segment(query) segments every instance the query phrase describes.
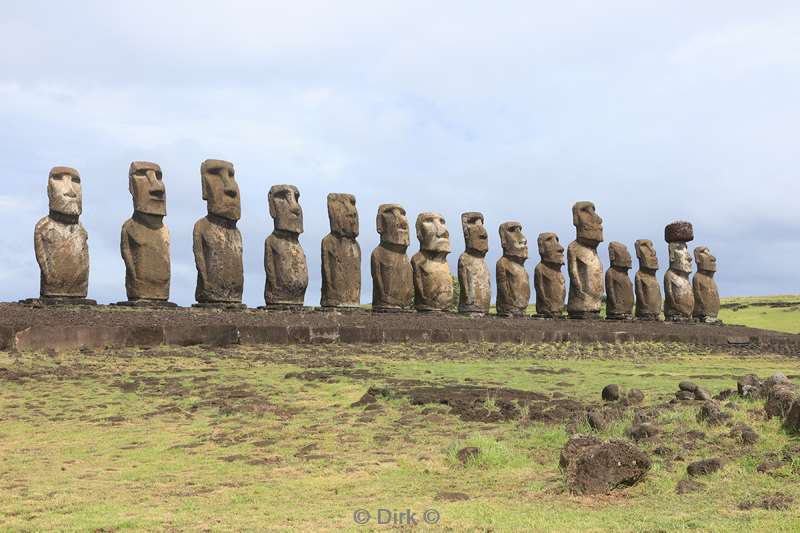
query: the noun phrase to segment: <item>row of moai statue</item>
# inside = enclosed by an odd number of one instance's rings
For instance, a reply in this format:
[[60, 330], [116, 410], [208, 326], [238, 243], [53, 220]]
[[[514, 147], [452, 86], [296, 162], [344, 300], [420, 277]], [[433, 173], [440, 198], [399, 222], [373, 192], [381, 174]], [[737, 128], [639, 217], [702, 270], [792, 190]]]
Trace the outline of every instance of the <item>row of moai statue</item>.
[[[635, 318], [658, 321], [662, 310], [662, 295], [655, 274], [659, 267], [652, 241], [636, 240], [635, 248], [640, 267], [632, 284], [628, 272], [632, 267], [631, 256], [623, 243], [609, 243], [610, 267], [604, 275], [597, 248], [603, 240], [602, 219], [591, 202], [577, 202], [572, 209], [577, 235], [567, 250], [569, 293], [565, 307], [564, 250], [556, 233], [541, 233], [536, 240], [541, 260], [534, 270], [537, 318], [590, 318], [599, 318], [605, 288], [608, 319], [628, 319]], [[409, 261], [406, 252], [410, 242], [407, 212], [398, 204], [382, 204], [378, 209], [376, 224], [381, 243], [373, 250], [370, 261], [373, 284], [372, 310], [376, 312], [449, 311], [453, 296], [451, 275], [446, 259], [452, 248], [444, 217], [427, 211], [416, 218], [416, 232], [421, 248]], [[207, 215], [196, 222], [193, 232], [193, 248], [197, 271], [196, 306], [242, 308], [243, 277], [242, 238], [237, 226], [241, 211], [238, 185], [231, 162], [209, 159], [201, 164], [202, 197], [207, 203]], [[126, 270], [127, 300], [116, 305], [170, 308], [170, 238], [165, 223], [166, 195], [159, 164], [136, 161], [129, 166], [129, 189], [133, 199], [133, 216], [122, 225], [120, 247]], [[82, 208], [79, 171], [68, 167], [54, 167], [48, 176], [49, 213], [35, 227], [35, 254], [41, 270], [40, 298], [24, 302], [55, 303], [95, 303], [87, 298], [89, 267], [87, 233], [79, 221]], [[308, 282], [307, 259], [297, 237], [304, 231], [299, 189], [292, 185], [275, 185], [269, 189], [268, 202], [275, 229], [265, 240], [264, 265], [266, 273], [264, 300], [268, 309], [302, 309]], [[699, 269], [690, 283], [691, 260], [686, 243], [694, 238], [689, 222], [675, 222], [666, 227], [670, 266], [664, 277], [663, 311], [666, 319], [716, 321], [720, 301], [714, 277], [717, 262], [705, 246], [693, 251]], [[358, 242], [359, 220], [354, 195], [330, 193], [327, 198], [330, 232], [322, 241], [322, 309], [341, 310], [360, 308], [361, 252]], [[491, 296], [490, 272], [484, 258], [488, 251], [488, 235], [481, 212], [466, 212], [460, 217], [466, 246], [458, 261], [459, 299], [458, 312], [470, 315], [488, 315]], [[525, 316], [531, 294], [529, 275], [524, 265], [528, 257], [528, 246], [520, 222], [505, 222], [498, 228], [504, 255], [496, 262], [497, 315]]]

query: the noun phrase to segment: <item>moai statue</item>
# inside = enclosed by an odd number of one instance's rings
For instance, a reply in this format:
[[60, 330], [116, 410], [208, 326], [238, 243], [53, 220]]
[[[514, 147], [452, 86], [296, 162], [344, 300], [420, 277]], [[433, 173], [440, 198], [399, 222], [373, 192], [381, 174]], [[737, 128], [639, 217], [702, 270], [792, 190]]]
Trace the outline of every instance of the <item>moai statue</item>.
[[451, 275], [446, 258], [451, 249], [446, 221], [439, 213], [426, 212], [419, 215], [416, 221], [416, 232], [420, 245], [420, 250], [412, 257], [411, 262], [413, 271], [414, 291], [415, 297], [414, 301], [416, 310], [424, 312], [431, 311], [447, 311], [451, 308], [453, 297], [453, 287]]
[[602, 218], [596, 213], [594, 203], [586, 201], [576, 202], [572, 208], [573, 218], [573, 223], [576, 228], [576, 240], [570, 243], [567, 250], [568, 271], [570, 280], [569, 295], [567, 308], [569, 319], [599, 318], [603, 294], [603, 267], [597, 252], [597, 247], [603, 240], [603, 233]]
[[484, 223], [484, 216], [478, 212], [468, 212], [461, 215], [461, 219], [465, 242], [466, 251], [460, 255], [458, 262], [458, 277], [460, 289], [458, 309], [459, 313], [477, 316], [487, 315], [489, 312], [491, 296], [491, 286], [489, 270], [484, 257], [488, 251], [488, 235]]
[[89, 271], [88, 234], [79, 220], [82, 209], [81, 179], [78, 170], [61, 166], [50, 169], [47, 188], [49, 203], [49, 214], [37, 222], [34, 233], [34, 246], [36, 258], [40, 268], [40, 298], [23, 300], [22, 303], [43, 304], [80, 304], [95, 305], [95, 300], [86, 300]]
[[541, 260], [534, 270], [534, 284], [536, 296], [536, 317], [546, 319], [561, 318], [563, 314], [566, 291], [565, 280], [561, 269], [564, 263], [564, 249], [555, 233], [540, 233], [537, 240], [538, 248]]
[[242, 236], [236, 225], [241, 213], [239, 188], [235, 178], [233, 164], [227, 161], [210, 159], [201, 164], [202, 198], [207, 201], [208, 215], [196, 222], [193, 232], [193, 250], [198, 273], [195, 297], [199, 307], [245, 308], [241, 302], [243, 289]]
[[162, 220], [166, 214], [166, 196], [160, 165], [149, 162], [137, 161], [131, 163], [129, 170], [129, 190], [133, 198], [134, 211], [132, 217], [123, 224], [120, 243], [121, 253], [126, 269], [126, 290], [128, 301], [119, 303], [120, 305], [176, 307], [174, 303], [168, 302], [170, 287], [170, 275], [169, 230]]
[[330, 233], [323, 238], [321, 246], [322, 272], [322, 286], [321, 307], [326, 308], [360, 308], [361, 274], [361, 250], [356, 238], [359, 233], [359, 221], [355, 196], [351, 194], [330, 193], [327, 197], [328, 214], [330, 225]]
[[528, 274], [524, 266], [528, 256], [528, 248], [526, 239], [522, 232], [522, 225], [518, 222], [506, 222], [500, 225], [499, 232], [504, 255], [496, 262], [496, 272], [497, 292], [496, 311], [499, 316], [524, 316], [530, 299], [530, 283]]
[[273, 185], [268, 192], [269, 213], [274, 222], [274, 230], [265, 240], [264, 264], [266, 273], [265, 300], [267, 308], [297, 309], [302, 308], [308, 283], [308, 274], [306, 257], [299, 241], [299, 236], [303, 231], [303, 216], [302, 209], [298, 203], [300, 194], [298, 188], [292, 185]]
[[410, 310], [414, 295], [412, 267], [406, 253], [409, 242], [409, 228], [405, 210], [398, 204], [381, 204], [378, 209], [376, 220], [376, 227], [380, 237], [380, 243], [371, 253], [371, 274], [373, 283], [372, 311], [377, 312], [404, 312]]
[[644, 239], [635, 241], [635, 249], [639, 264], [639, 269], [635, 276], [635, 297], [636, 319], [654, 321], [659, 320], [663, 304], [660, 285], [655, 275], [659, 267], [657, 255], [652, 241]]
[[694, 256], [697, 267], [697, 271], [694, 276], [692, 282], [694, 300], [693, 317], [703, 322], [710, 323], [717, 323], [720, 304], [720, 299], [717, 284], [713, 278], [716, 271], [716, 259], [707, 247], [699, 246], [694, 249]]
[[668, 243], [669, 253], [669, 268], [664, 277], [664, 315], [667, 320], [676, 321], [687, 321], [691, 320], [694, 304], [693, 290], [689, 279], [692, 269], [691, 264], [692, 260], [686, 243], [693, 240], [693, 229], [690, 222], [678, 221], [665, 226], [665, 239]]
[[632, 267], [632, 258], [624, 244], [617, 242], [611, 242], [608, 249], [609, 253], [610, 266], [605, 275], [605, 285], [607, 294], [606, 305], [606, 319], [611, 320], [630, 320], [632, 316], [634, 303], [634, 290], [628, 272]]

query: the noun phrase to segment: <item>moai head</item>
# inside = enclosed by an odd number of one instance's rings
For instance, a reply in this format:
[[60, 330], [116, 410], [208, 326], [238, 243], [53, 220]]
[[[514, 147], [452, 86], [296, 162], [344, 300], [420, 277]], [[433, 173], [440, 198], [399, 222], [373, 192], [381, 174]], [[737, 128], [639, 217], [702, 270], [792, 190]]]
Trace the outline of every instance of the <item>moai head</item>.
[[79, 216], [82, 211], [82, 197], [81, 182], [79, 173], [75, 168], [57, 166], [51, 169], [49, 174], [48, 183], [48, 188], [49, 210], [67, 215]]
[[691, 273], [692, 269], [691, 265], [692, 260], [685, 242], [670, 242], [668, 246], [669, 252], [670, 270], [687, 274]]
[[594, 203], [586, 201], [581, 201], [574, 204], [572, 209], [573, 217], [573, 223], [576, 228], [577, 236], [577, 240], [589, 246], [596, 246], [603, 241], [603, 229], [602, 225], [603, 219], [596, 213]]
[[359, 221], [355, 196], [351, 194], [333, 193], [329, 193], [327, 199], [328, 213], [331, 233], [340, 236], [354, 238], [358, 236], [359, 232]]
[[643, 239], [635, 240], [635, 250], [639, 263], [640, 269], [656, 271], [659, 267], [658, 260], [654, 246], [651, 240]]
[[381, 243], [392, 244], [402, 246], [408, 246], [410, 242], [409, 235], [409, 227], [405, 209], [396, 204], [383, 204], [379, 206], [376, 221], [376, 227], [377, 231], [380, 236]]
[[527, 241], [522, 231], [522, 226], [520, 222], [511, 221], [500, 224], [499, 233], [504, 256], [514, 257], [522, 259], [527, 259], [528, 255], [528, 250]]
[[137, 161], [131, 163], [129, 170], [129, 190], [133, 197], [134, 211], [151, 215], [166, 216], [166, 201], [165, 188], [162, 179], [162, 172], [159, 165], [151, 162]]
[[547, 232], [539, 234], [537, 241], [538, 249], [542, 262], [559, 265], [564, 265], [564, 248], [560, 243], [557, 234]]
[[464, 236], [466, 249], [474, 253], [481, 255], [485, 255], [488, 251], [488, 234], [484, 224], [484, 218], [482, 214], [478, 212], [466, 212], [461, 215], [462, 228]]
[[628, 250], [624, 244], [614, 241], [609, 244], [608, 253], [609, 251], [609, 258], [611, 266], [626, 270], [632, 268], [632, 259]]
[[708, 247], [702, 246], [694, 248], [694, 256], [697, 266], [698, 271], [716, 272], [716, 258], [711, 253]]
[[451, 251], [451, 247], [449, 239], [449, 233], [447, 228], [445, 219], [438, 213], [427, 212], [419, 214], [416, 221], [416, 232], [420, 245], [421, 250], [440, 253], [446, 253]]
[[238, 184], [235, 180], [233, 164], [228, 161], [209, 159], [203, 162], [201, 166], [202, 196], [207, 202], [208, 213], [234, 221], [240, 220], [241, 212], [240, 196]]
[[274, 221], [274, 226], [276, 230], [299, 234], [303, 232], [303, 216], [302, 209], [299, 203], [300, 192], [294, 185], [275, 185], [270, 188], [268, 195], [269, 213]]

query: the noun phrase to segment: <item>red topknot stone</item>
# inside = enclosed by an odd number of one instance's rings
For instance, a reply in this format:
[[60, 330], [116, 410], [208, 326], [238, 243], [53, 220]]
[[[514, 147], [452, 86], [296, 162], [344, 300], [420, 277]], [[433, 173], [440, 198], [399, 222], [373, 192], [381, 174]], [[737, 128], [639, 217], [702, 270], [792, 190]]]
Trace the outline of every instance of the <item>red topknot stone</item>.
[[676, 221], [669, 224], [665, 228], [665, 239], [667, 243], [678, 242], [687, 242], [692, 241], [694, 237], [692, 223], [685, 221]]

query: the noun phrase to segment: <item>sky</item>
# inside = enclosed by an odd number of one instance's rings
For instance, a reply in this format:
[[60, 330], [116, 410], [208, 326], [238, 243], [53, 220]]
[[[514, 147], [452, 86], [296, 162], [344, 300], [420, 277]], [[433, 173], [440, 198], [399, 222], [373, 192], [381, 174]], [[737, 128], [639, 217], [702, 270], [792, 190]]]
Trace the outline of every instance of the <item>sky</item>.
[[[448, 259], [453, 271], [464, 246], [459, 214], [466, 211], [483, 211], [490, 234], [489, 266], [501, 256], [498, 226], [509, 219], [521, 222], [530, 245], [529, 272], [538, 261], [536, 238], [540, 232], [556, 231], [565, 247], [575, 236], [570, 207], [579, 200], [592, 200], [604, 220], [605, 240], [598, 252], [608, 267], [607, 243], [651, 239], [657, 245], [662, 275], [668, 265], [663, 226], [679, 218], [694, 223], [695, 245], [708, 245], [718, 260], [717, 281], [723, 296], [800, 293], [800, 6], [797, 2], [707, 1], [566, 1], [562, 2], [382, 1], [71, 1], [0, 0], [0, 152], [7, 177], [0, 193], [1, 301], [38, 296], [39, 276], [33, 248], [33, 225], [47, 213], [47, 175], [52, 165], [74, 166], [83, 176], [83, 224], [88, 231], [91, 262], [89, 297], [104, 303], [125, 300], [124, 267], [119, 250], [120, 227], [133, 211], [126, 174], [133, 159], [160, 163], [166, 188], [172, 263], [171, 301], [192, 304], [196, 279], [191, 234], [194, 222], [207, 212], [201, 196], [200, 163], [208, 157], [233, 161], [241, 191], [245, 272], [244, 303], [263, 305], [263, 243], [273, 226], [266, 206], [271, 184], [292, 183], [300, 189], [306, 229], [300, 239], [308, 258], [310, 281], [305, 302], [316, 306], [320, 295], [320, 241], [329, 230], [326, 203], [328, 192], [354, 192], [361, 218], [362, 302], [370, 301], [369, 255], [378, 242], [374, 219], [379, 203], [398, 203], [406, 207], [412, 227], [418, 212], [439, 211], [447, 221], [453, 246]], [[409, 257], [419, 249], [413, 234]]]

